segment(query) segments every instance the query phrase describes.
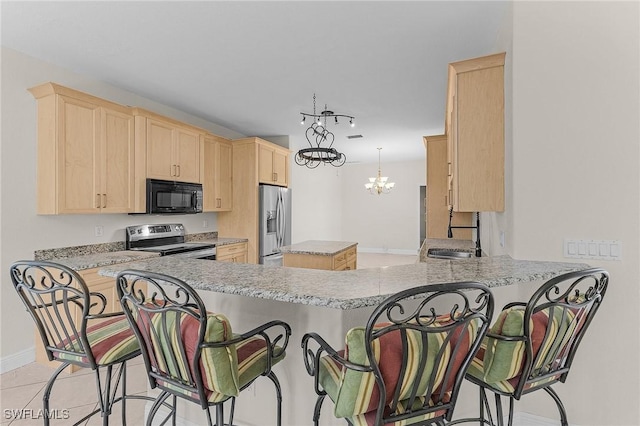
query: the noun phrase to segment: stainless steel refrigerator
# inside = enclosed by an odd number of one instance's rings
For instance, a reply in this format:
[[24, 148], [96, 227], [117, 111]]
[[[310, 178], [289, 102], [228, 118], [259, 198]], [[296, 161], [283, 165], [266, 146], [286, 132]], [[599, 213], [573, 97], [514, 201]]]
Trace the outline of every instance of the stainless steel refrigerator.
[[279, 248], [291, 244], [291, 189], [269, 185], [259, 185], [259, 263], [266, 265], [277, 265], [281, 266], [283, 262], [283, 255]]

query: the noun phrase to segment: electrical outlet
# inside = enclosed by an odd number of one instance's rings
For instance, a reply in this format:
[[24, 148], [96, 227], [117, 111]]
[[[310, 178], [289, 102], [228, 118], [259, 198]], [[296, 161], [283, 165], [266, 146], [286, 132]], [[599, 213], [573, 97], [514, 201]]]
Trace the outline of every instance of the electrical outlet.
[[94, 231], [96, 237], [100, 237], [103, 236], [103, 231], [104, 233], [103, 226], [99, 225], [96, 225]]
[[500, 231], [500, 237], [499, 235], [500, 241], [500, 245], [501, 247], [505, 247], [505, 233], [504, 231]]
[[208, 226], [208, 222], [207, 220], [203, 220], [203, 228], [207, 228]]

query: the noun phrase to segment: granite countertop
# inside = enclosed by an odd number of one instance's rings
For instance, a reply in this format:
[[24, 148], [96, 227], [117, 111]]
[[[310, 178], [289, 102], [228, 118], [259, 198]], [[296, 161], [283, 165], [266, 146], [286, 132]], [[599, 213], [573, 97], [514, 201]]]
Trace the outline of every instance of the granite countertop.
[[317, 255], [321, 255], [332, 256], [340, 252], [356, 246], [359, 243], [340, 241], [332, 241], [310, 240], [295, 244], [281, 247], [280, 249], [282, 253]]
[[212, 244], [216, 246], [220, 246], [233, 244], [245, 242], [249, 242], [247, 238], [207, 238], [205, 239], [189, 239], [188, 242], [194, 242], [194, 241], [207, 243]]
[[517, 283], [544, 280], [560, 274], [588, 268], [587, 264], [515, 260], [508, 256], [499, 256], [454, 260], [431, 259], [415, 264], [366, 269], [344, 272], [245, 264], [229, 263], [182, 258], [163, 257], [133, 262], [126, 265], [112, 265], [101, 268], [99, 274], [114, 277], [123, 269], [137, 269], [171, 275], [184, 281], [196, 289], [307, 305], [311, 305], [346, 310], [377, 305], [390, 295], [405, 289], [428, 284], [464, 281], [479, 281], [491, 287], [505, 286]]
[[117, 264], [159, 257], [159, 253], [138, 251], [129, 251], [125, 250], [119, 251], [97, 253], [84, 255], [45, 259], [38, 260], [46, 260], [64, 265], [78, 271], [104, 266]]
[[[130, 262], [140, 260], [160, 257], [159, 253], [135, 250], [125, 250], [124, 242], [115, 242], [111, 243], [93, 245], [69, 247], [44, 250], [38, 250], [34, 252], [34, 259], [50, 261], [64, 265], [78, 271], [104, 266]], [[249, 241], [245, 238], [218, 238], [216, 233], [191, 234], [186, 237], [187, 242], [203, 242], [212, 244], [218, 246], [239, 243]]]

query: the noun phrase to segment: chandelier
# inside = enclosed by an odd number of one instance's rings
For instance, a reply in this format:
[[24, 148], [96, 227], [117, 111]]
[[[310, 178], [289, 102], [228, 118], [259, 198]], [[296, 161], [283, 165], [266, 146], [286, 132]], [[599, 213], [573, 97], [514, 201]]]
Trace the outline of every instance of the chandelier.
[[369, 177], [369, 183], [365, 183], [365, 187], [372, 195], [376, 194], [379, 195], [383, 193], [389, 193], [394, 188], [395, 184], [394, 182], [388, 182], [388, 177], [381, 176], [380, 159], [380, 152], [382, 148], [377, 148], [379, 152], [379, 165], [377, 177]]
[[313, 121], [304, 134], [310, 147], [301, 149], [295, 154], [295, 161], [298, 165], [305, 166], [309, 168], [315, 168], [320, 164], [330, 164], [335, 167], [341, 167], [346, 161], [346, 156], [332, 147], [335, 137], [333, 133], [327, 130], [327, 118], [334, 118], [335, 125], [339, 124], [338, 118], [342, 118], [349, 119], [350, 127], [354, 127], [354, 123], [355, 117], [341, 114], [337, 114], [327, 108], [326, 103], [324, 110], [316, 115], [316, 96], [314, 92], [313, 101], [313, 114], [301, 112], [302, 118], [300, 124], [304, 125], [308, 116]]

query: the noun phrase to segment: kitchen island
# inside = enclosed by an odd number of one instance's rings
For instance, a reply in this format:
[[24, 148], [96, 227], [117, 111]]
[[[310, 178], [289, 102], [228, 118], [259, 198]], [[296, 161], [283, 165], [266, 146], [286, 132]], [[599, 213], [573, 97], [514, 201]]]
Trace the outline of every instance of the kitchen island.
[[[283, 425], [294, 426], [311, 424], [316, 395], [313, 390], [313, 379], [308, 376], [304, 367], [300, 342], [305, 332], [316, 331], [337, 349], [343, 348], [346, 331], [355, 326], [364, 326], [373, 309], [390, 294], [412, 287], [429, 284], [460, 281], [479, 281], [491, 287], [496, 299], [496, 312], [508, 301], [526, 300], [542, 281], [562, 273], [588, 268], [587, 264], [513, 260], [508, 256], [473, 258], [458, 260], [427, 259], [415, 264], [346, 271], [331, 271], [246, 264], [230, 264], [213, 261], [173, 258], [169, 256], [117, 265], [106, 266], [100, 269], [100, 274], [112, 277], [125, 268], [149, 271], [171, 275], [181, 279], [198, 290], [209, 311], [223, 313], [230, 319], [234, 332], [242, 332], [273, 319], [280, 319], [290, 324], [293, 330], [285, 360], [274, 367], [282, 385], [283, 399]], [[236, 402], [236, 423], [240, 425], [265, 425], [265, 419], [275, 419], [275, 394], [270, 380], [258, 380], [254, 385], [256, 390], [243, 392]], [[189, 422], [200, 424], [205, 417], [200, 408], [191, 403], [180, 406], [179, 413]], [[332, 417], [333, 403], [325, 400], [320, 425], [342, 425], [346, 422]], [[475, 389], [470, 389], [468, 409], [470, 415], [477, 407]], [[463, 406], [456, 413], [465, 414]]]
[[332, 241], [311, 240], [279, 248], [283, 254], [283, 266], [327, 270], [355, 270], [357, 267], [357, 242]]

